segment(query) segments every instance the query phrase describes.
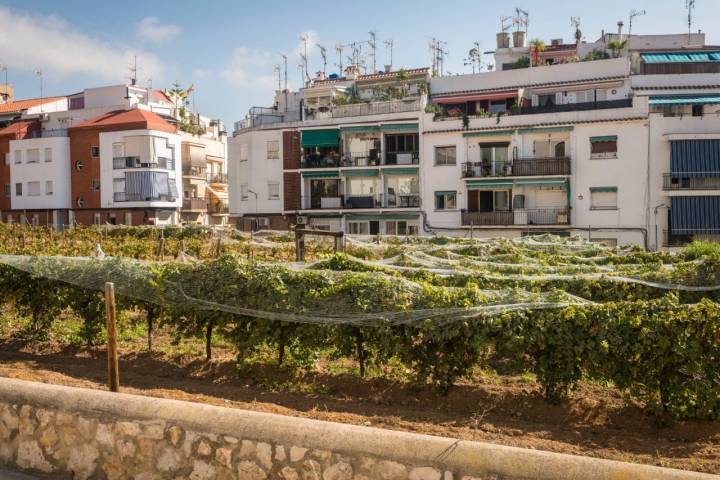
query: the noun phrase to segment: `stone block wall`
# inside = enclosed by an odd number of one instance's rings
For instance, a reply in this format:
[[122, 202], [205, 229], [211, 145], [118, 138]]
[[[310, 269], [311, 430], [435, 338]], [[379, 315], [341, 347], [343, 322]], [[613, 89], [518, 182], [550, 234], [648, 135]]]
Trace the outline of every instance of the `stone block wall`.
[[168, 400], [48, 385], [0, 378], [0, 467], [60, 475], [78, 480], [94, 479], [255, 480], [394, 480], [599, 479], [709, 479], [713, 476], [594, 459], [317, 421]]

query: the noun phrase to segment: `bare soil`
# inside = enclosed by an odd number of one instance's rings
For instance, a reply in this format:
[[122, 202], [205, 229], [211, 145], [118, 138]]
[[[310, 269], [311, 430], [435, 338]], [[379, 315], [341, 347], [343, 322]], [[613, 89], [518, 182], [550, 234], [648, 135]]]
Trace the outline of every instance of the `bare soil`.
[[[189, 355], [123, 351], [120, 362], [122, 392], [183, 400], [279, 414], [493, 443], [512, 446], [640, 463], [720, 474], [720, 422], [672, 422], [647, 416], [640, 407], [629, 402], [616, 389], [583, 383], [573, 397], [560, 405], [549, 405], [541, 397], [536, 384], [520, 377], [488, 376], [474, 382], [453, 387], [447, 395], [405, 383], [376, 378], [364, 380], [352, 375], [334, 374], [321, 367], [301, 374], [291, 370], [259, 366], [252, 372], [238, 370], [230, 352], [222, 352], [211, 362]], [[0, 342], [0, 376], [56, 384], [105, 390], [106, 372], [105, 352], [103, 348], [72, 347], [5, 340]]]

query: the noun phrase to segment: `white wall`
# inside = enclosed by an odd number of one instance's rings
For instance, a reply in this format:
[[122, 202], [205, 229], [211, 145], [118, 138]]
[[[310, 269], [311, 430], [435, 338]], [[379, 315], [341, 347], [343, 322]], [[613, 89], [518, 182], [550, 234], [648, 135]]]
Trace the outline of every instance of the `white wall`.
[[[101, 191], [101, 208], [141, 208], [145, 207], [162, 208], [180, 208], [182, 204], [182, 197], [183, 193], [182, 182], [181, 142], [179, 134], [150, 130], [129, 130], [131, 131], [108, 132], [100, 133], [100, 169]], [[113, 158], [112, 147], [113, 143], [125, 142], [124, 138], [132, 136], [150, 136], [166, 138], [168, 142], [174, 149], [174, 172], [160, 169], [113, 169]], [[148, 171], [168, 172], [170, 178], [174, 179], [178, 190], [178, 198], [173, 202], [113, 202], [113, 179], [124, 177], [125, 172]]]
[[[10, 170], [11, 204], [13, 210], [34, 209], [68, 209], [71, 205], [70, 172], [70, 146], [68, 137], [57, 137], [53, 138], [44, 138], [20, 140], [14, 140], [10, 142]], [[27, 153], [28, 149], [39, 149], [39, 162], [27, 164]], [[40, 196], [29, 196], [28, 182], [40, 182]], [[53, 181], [53, 195], [46, 195], [46, 181]], [[15, 153], [18, 149], [22, 151], [22, 164], [15, 164]], [[52, 152], [52, 162], [45, 162], [45, 148], [50, 148]], [[16, 183], [23, 183], [23, 195], [18, 197], [15, 190]]]
[[[283, 209], [283, 146], [281, 130], [256, 130], [241, 133], [228, 140], [228, 174], [229, 178], [230, 210], [231, 215], [241, 215], [258, 213], [265, 214], [280, 214]], [[267, 159], [267, 141], [279, 141], [279, 159]], [[268, 182], [276, 182], [280, 184], [280, 199], [270, 201], [268, 193]], [[247, 184], [251, 190], [257, 193], [257, 202], [254, 194], [249, 194], [247, 200], [241, 200], [241, 184]], [[240, 160], [241, 145], [246, 145], [247, 160]]]
[[[466, 162], [467, 143], [460, 132], [426, 136], [421, 136], [420, 169], [420, 185], [422, 210], [426, 211], [428, 224], [435, 227], [453, 228], [461, 226], [461, 209], [467, 208], [467, 200], [462, 178], [462, 163]], [[435, 211], [435, 191], [457, 191], [457, 210], [451, 210]], [[444, 166], [435, 165], [435, 146], [456, 146], [456, 165]]]
[[43, 113], [48, 113], [66, 111], [68, 108], [68, 103], [67, 98], [62, 98], [50, 102], [46, 101], [41, 105], [36, 106], [28, 109], [24, 112], [24, 116], [32, 116], [37, 115]]

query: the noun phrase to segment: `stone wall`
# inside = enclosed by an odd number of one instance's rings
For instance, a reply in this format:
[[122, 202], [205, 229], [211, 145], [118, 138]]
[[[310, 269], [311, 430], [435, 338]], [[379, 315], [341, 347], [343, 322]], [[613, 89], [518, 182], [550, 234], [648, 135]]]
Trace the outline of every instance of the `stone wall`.
[[56, 386], [0, 378], [0, 466], [40, 472], [62, 474], [80, 480], [94, 478], [147, 480], [164, 478], [197, 480], [224, 479], [258, 480], [269, 479], [295, 480], [409, 480], [564, 479], [704, 479], [712, 476], [593, 459], [338, 424], [167, 400]]

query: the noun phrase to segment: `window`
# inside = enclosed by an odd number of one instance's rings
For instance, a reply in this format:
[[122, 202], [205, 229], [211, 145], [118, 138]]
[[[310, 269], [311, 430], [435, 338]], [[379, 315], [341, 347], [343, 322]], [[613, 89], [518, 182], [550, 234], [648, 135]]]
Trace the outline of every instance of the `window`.
[[618, 191], [617, 187], [591, 187], [591, 210], [617, 210], [617, 193]]
[[455, 191], [450, 191], [446, 192], [435, 192], [435, 210], [453, 210], [457, 209], [456, 198], [457, 195]]
[[94, 225], [99, 226], [101, 223], [101, 214], [99, 213], [94, 213], [93, 217], [93, 221]]
[[704, 113], [704, 107], [701, 103], [697, 105], [692, 105], [692, 116], [695, 117], [702, 117]]
[[113, 159], [114, 158], [123, 158], [125, 157], [124, 152], [125, 143], [113, 143], [112, 148]]
[[126, 212], [125, 215], [125, 225], [132, 226], [132, 212]]
[[348, 222], [348, 233], [354, 235], [369, 235], [369, 222]]
[[53, 195], [54, 191], [54, 188], [53, 181], [46, 181], [45, 184], [45, 194], [48, 195]]
[[11, 224], [13, 223], [13, 218], [12, 214], [8, 214], [6, 217], [6, 223]]
[[278, 200], [280, 197], [280, 187], [279, 183], [275, 182], [271, 182], [269, 183], [268, 184], [268, 198], [271, 200]]
[[435, 147], [435, 165], [441, 166], [444, 165], [456, 165], [456, 146], [444, 146], [442, 147]]
[[497, 113], [506, 112], [507, 110], [507, 101], [505, 100], [491, 100], [489, 106], [489, 112], [492, 113]]
[[47, 164], [48, 163], [52, 162], [52, 148], [45, 148], [44, 151], [44, 160]]
[[30, 149], [26, 150], [26, 163], [30, 164], [31, 163], [38, 163], [39, 161], [39, 149]]
[[91, 191], [94, 192], [99, 192], [101, 188], [101, 185], [100, 180], [96, 179], [92, 180], [91, 181]]
[[23, 189], [22, 187], [22, 183], [16, 183], [15, 185], [16, 187], [15, 192], [15, 196], [22, 196], [23, 192], [22, 194]]
[[248, 144], [244, 143], [240, 145], [240, 149], [239, 160], [242, 161], [247, 161], [248, 159]]
[[409, 224], [409, 222], [405, 221], [385, 221], [385, 235], [391, 235], [408, 236], [417, 235], [418, 230], [416, 225]]
[[28, 196], [39, 196], [41, 193], [40, 182], [38, 181], [34, 181], [32, 182], [28, 182], [27, 186], [28, 190]]
[[11, 188], [10, 184], [6, 183], [5, 185], [4, 183], [4, 193], [6, 197], [10, 197], [11, 195]]
[[15, 164], [21, 164], [22, 162], [22, 152], [21, 150], [17, 150], [14, 152], [15, 160]]
[[267, 159], [279, 159], [280, 157], [279, 145], [279, 141], [275, 140], [276, 141], [268, 141], [267, 144]]
[[481, 161], [482, 164], [488, 166], [492, 165], [501, 166], [508, 163], [509, 151], [509, 143], [489, 143], [485, 144], [479, 144]]
[[90, 151], [91, 157], [95, 158], [99, 158], [100, 154], [100, 150], [99, 146], [91, 146]]
[[617, 136], [606, 136], [602, 137], [594, 137], [590, 138], [591, 146], [591, 159], [602, 159], [617, 158], [617, 154], [618, 150], [617, 145]]
[[249, 189], [248, 184], [242, 184], [241, 183], [240, 188], [241, 201], [247, 201], [249, 198]]
[[113, 181], [113, 192], [116, 193], [124, 193], [125, 191], [125, 179], [124, 177], [122, 178], [114, 178]]
[[110, 213], [108, 219], [108, 223], [111, 225], [117, 225], [117, 219], [116, 214], [112, 213]]

